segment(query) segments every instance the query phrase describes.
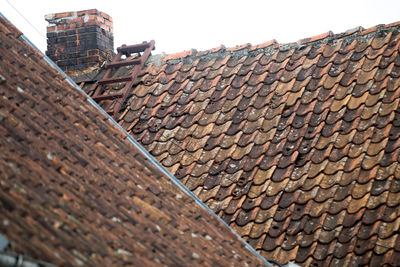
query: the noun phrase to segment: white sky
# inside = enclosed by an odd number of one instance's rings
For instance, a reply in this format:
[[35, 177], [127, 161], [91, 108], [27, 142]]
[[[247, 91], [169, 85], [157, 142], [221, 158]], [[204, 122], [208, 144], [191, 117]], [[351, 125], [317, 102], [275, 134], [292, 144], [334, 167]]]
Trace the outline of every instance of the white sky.
[[[37, 1], [33, 0], [0, 0], [0, 11], [15, 25], [42, 51], [46, 51], [46, 42], [45, 38], [47, 22], [43, 19], [45, 14], [96, 8], [110, 15], [114, 22], [114, 37], [115, 47], [125, 44], [133, 44], [154, 39], [156, 43], [156, 50], [153, 54], [164, 52], [173, 53], [194, 48], [200, 51], [210, 49], [223, 44], [228, 47], [249, 43], [258, 44], [274, 39], [281, 43], [293, 42], [303, 38], [314, 36], [331, 30], [336, 34], [358, 26], [367, 28], [380, 24], [388, 24], [393, 22], [400, 21], [400, 0], [337, 0], [333, 1], [313, 0], [287, 0], [283, 1], [253, 0], [204, 0], [200, 1], [176, 0], [131, 0], [127, 1], [117, 0], [108, 0], [104, 1], [94, 0]], [[30, 23], [26, 22], [10, 5], [10, 2]], [[30, 25], [31, 23], [39, 32]]]

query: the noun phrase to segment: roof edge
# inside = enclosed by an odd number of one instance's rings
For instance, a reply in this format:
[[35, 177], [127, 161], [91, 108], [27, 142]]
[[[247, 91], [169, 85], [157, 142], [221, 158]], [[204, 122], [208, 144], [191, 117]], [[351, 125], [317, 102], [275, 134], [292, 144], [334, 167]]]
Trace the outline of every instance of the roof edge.
[[228, 55], [234, 56], [253, 55], [255, 56], [261, 53], [270, 54], [274, 53], [276, 50], [285, 51], [291, 49], [298, 49], [309, 45], [320, 46], [325, 43], [339, 42], [342, 41], [346, 43], [349, 43], [355, 40], [364, 41], [375, 35], [379, 32], [387, 32], [395, 30], [400, 30], [400, 21], [388, 24], [381, 24], [365, 29], [361, 26], [356, 27], [340, 33], [335, 34], [331, 31], [313, 36], [301, 39], [295, 42], [287, 43], [279, 43], [274, 39], [261, 44], [253, 45], [249, 43], [228, 48], [223, 45], [208, 50], [200, 51], [193, 49], [172, 54], [161, 53], [150, 57], [146, 63], [147, 64], [152, 64], [159, 66], [166, 62], [170, 64], [177, 64], [181, 62], [189, 62], [195, 59], [205, 60], [217, 57], [224, 57]]
[[[179, 188], [188, 196], [194, 200], [198, 205], [204, 209], [213, 216], [233, 233], [243, 245], [247, 249], [255, 256], [263, 262], [267, 267], [272, 267], [271, 263], [263, 257], [249, 244], [236, 232], [224, 221], [216, 214], [204, 203], [195, 195], [187, 188], [160, 163], [146, 150], [120, 125], [104, 110], [90, 97], [86, 93], [82, 88], [81, 88], [66, 74], [49, 58], [42, 52], [21, 32], [14, 26], [18, 31], [18, 36], [17, 38], [22, 40], [36, 50], [46, 62], [55, 68], [61, 75], [65, 77], [66, 81], [87, 97], [86, 100], [88, 102], [97, 109], [104, 114], [111, 123], [121, 131], [125, 135], [127, 140], [151, 163], [160, 171], [166, 175], [171, 181], [175, 185]], [[3, 15], [0, 11], [0, 17], [6, 20], [8, 23], [13, 24]]]

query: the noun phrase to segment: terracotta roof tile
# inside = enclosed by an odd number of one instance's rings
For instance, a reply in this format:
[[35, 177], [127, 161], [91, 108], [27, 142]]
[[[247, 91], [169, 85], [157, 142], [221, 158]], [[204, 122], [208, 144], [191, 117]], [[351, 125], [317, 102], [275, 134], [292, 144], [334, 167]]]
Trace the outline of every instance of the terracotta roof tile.
[[[304, 265], [318, 264], [347, 265], [385, 263], [394, 265], [400, 254], [394, 247], [397, 239], [399, 206], [399, 135], [400, 120], [399, 104], [400, 64], [398, 53], [400, 42], [398, 23], [364, 30], [360, 27], [335, 35], [330, 32], [314, 37], [303, 39], [297, 44], [279, 45], [274, 41], [256, 46], [245, 45], [231, 49], [220, 48], [184, 56], [163, 62], [161, 67], [153, 66], [154, 70], [146, 69], [152, 76], [151, 84], [146, 84], [146, 74], [138, 83], [138, 89], [133, 91], [130, 99], [131, 107], [120, 119], [120, 124], [131, 127], [133, 136], [148, 143], [148, 149], [160, 158], [169, 153], [163, 160], [177, 177], [192, 177], [186, 180], [189, 187], [204, 198], [211, 207], [218, 207], [219, 214], [264, 255], [281, 263], [291, 260]], [[140, 116], [145, 117], [153, 125], [152, 118], [161, 119], [160, 130], [154, 127], [154, 133], [165, 128], [170, 130], [158, 135], [152, 134], [152, 126], [141, 125]], [[160, 148], [165, 142], [177, 142], [181, 149]], [[157, 96], [161, 97], [166, 111], [157, 113], [158, 103]], [[183, 153], [184, 159], [176, 158], [169, 162], [176, 153]], [[152, 147], [150, 140], [163, 142]]]
[[274, 39], [272, 40], [258, 45], [254, 45], [250, 47], [250, 51], [252, 51], [264, 48], [271, 46], [274, 46], [274, 48], [278, 48], [279, 46], [278, 42]]
[[[2, 151], [0, 158], [1, 185], [0, 198], [3, 204], [0, 208], [1, 232], [12, 243], [8, 250], [61, 265], [93, 265], [108, 266], [133, 264], [138, 265], [187, 265], [206, 266], [235, 264], [239, 265], [264, 265], [226, 226], [202, 207], [170, 178], [128, 138], [126, 134], [88, 100], [88, 96], [74, 87], [32, 47], [24, 39], [19, 32], [1, 16], [0, 21], [1, 49], [0, 72], [2, 90], [0, 104], [0, 131], [7, 137], [0, 140]], [[194, 105], [193, 98], [179, 105], [175, 103], [187, 86], [190, 75], [180, 76], [184, 64], [171, 65], [167, 62], [165, 67], [156, 71], [152, 68], [153, 82], [139, 84], [134, 93], [136, 100], [131, 99], [120, 117], [120, 122], [162, 162], [168, 166], [179, 177], [205, 201], [213, 199], [231, 176], [215, 179], [212, 190], [203, 190], [213, 177], [196, 173], [197, 162], [202, 169], [211, 168], [213, 157], [204, 164], [200, 164], [204, 147], [212, 131], [219, 131], [213, 117], [206, 117], [202, 112], [207, 106], [208, 102], [189, 118], [194, 121], [181, 120], [167, 126], [167, 119], [189, 115], [188, 110]], [[238, 202], [235, 210], [239, 215], [236, 220], [240, 225], [238, 232], [248, 234], [256, 218], [262, 197], [253, 203], [244, 202], [251, 216], [243, 215], [242, 202]], [[249, 153], [252, 146], [251, 142], [241, 150], [232, 150], [238, 158]], [[228, 210], [229, 190], [219, 209], [224, 211]], [[224, 138], [226, 129], [222, 127], [218, 135]], [[200, 104], [208, 99], [207, 95], [195, 102]], [[35, 82], [31, 83], [26, 77], [31, 77]], [[233, 141], [230, 147], [238, 147]], [[202, 117], [207, 123], [202, 126]], [[184, 142], [188, 137], [192, 141]]]

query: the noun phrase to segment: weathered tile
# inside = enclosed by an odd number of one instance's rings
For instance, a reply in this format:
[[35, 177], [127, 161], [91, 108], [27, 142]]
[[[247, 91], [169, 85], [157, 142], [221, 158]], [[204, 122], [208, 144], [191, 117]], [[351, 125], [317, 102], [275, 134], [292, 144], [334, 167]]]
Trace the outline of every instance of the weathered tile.
[[[164, 64], [162, 68], [145, 73], [130, 103], [131, 109], [123, 114], [121, 125], [127, 125], [135, 137], [172, 170], [191, 189], [203, 199], [264, 255], [283, 263], [290, 259], [305, 265], [368, 265], [379, 260], [389, 263], [393, 249], [375, 251], [378, 237], [386, 242], [399, 230], [397, 225], [399, 184], [398, 166], [400, 150], [400, 123], [399, 108], [400, 62], [398, 58], [399, 39], [395, 29], [382, 26], [366, 30], [354, 29], [342, 34], [317, 36], [302, 41], [317, 40], [318, 44], [304, 43], [300, 46], [274, 46], [250, 48], [246, 45], [233, 49], [201, 52], [190, 60]], [[173, 139], [179, 146], [166, 146]], [[155, 112], [161, 102], [164, 110]], [[285, 226], [287, 218], [291, 221]]]
[[[12, 173], [15, 189], [9, 188], [1, 193], [1, 199], [7, 199], [7, 207], [2, 206], [1, 213], [2, 222], [9, 222], [7, 238], [16, 245], [19, 253], [28, 254], [37, 259], [45, 259], [56, 265], [67, 265], [73, 262], [78, 265], [113, 266], [135, 264], [142, 266], [151, 264], [210, 266], [218, 262], [223, 265], [233, 263], [242, 264], [244, 257], [249, 265], [263, 265], [262, 261], [243, 247], [243, 243], [225, 226], [212, 215], [198, 205], [195, 200], [174, 184], [138, 146], [99, 109], [92, 104], [83, 93], [75, 88], [33, 48], [21, 38], [14, 38], [11, 27], [2, 17], [0, 25], [2, 63], [0, 67], [1, 77], [6, 80], [1, 94], [8, 97], [7, 108], [20, 106], [2, 118], [1, 131], [11, 137], [0, 141], [2, 149], [1, 165], [6, 162], [21, 162], [20, 167], [15, 164], [5, 172], [7, 179], [0, 178], [2, 186], [6, 186], [8, 178]], [[178, 158], [184, 153], [182, 161], [167, 168], [198, 192], [204, 201], [214, 197], [216, 192], [202, 189], [202, 178], [195, 182], [194, 160], [184, 156], [191, 154], [196, 160], [199, 149], [194, 153], [174, 148], [175, 142], [183, 141], [174, 138], [179, 130], [174, 127], [167, 129], [165, 119], [171, 119], [169, 112], [182, 112], [181, 107], [174, 106], [180, 91], [171, 85], [166, 92], [157, 94], [158, 86], [142, 83], [148, 92], [139, 90], [139, 95], [144, 94], [142, 99], [134, 94], [121, 114], [119, 122], [163, 163], [167, 161], [167, 157]], [[157, 75], [157, 82], [167, 85], [183, 67], [183, 63], [173, 64], [165, 63], [163, 70], [154, 70], [149, 74]], [[4, 60], [17, 51], [26, 53], [26, 57], [12, 57], [23, 73], [27, 73], [24, 68], [29, 65], [29, 72], [38, 83], [34, 84], [20, 77], [18, 69]], [[11, 72], [19, 90], [9, 83]], [[29, 239], [35, 250], [30, 250], [23, 242]], [[137, 117], [128, 118], [131, 111], [140, 111]], [[161, 105], [167, 109], [166, 113], [156, 113]], [[70, 249], [72, 244], [80, 255]], [[33, 94], [37, 101], [33, 105], [32, 98]], [[190, 135], [181, 134], [183, 140]], [[13, 203], [19, 203], [18, 211]], [[132, 241], [135, 236], [140, 243]], [[24, 149], [29, 144], [31, 151]], [[210, 246], [219, 248], [210, 251]], [[31, 177], [42, 177], [38, 181]], [[49, 218], [42, 221], [36, 218]], [[202, 165], [206, 172], [208, 166]], [[7, 28], [8, 36], [3, 32]], [[189, 142], [189, 146], [197, 147]], [[216, 185], [215, 190], [222, 186]]]

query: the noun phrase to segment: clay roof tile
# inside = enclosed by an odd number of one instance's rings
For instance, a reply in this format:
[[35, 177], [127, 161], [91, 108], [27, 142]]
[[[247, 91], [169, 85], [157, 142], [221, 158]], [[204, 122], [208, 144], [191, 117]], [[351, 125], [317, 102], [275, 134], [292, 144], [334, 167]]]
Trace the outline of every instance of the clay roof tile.
[[[278, 45], [275, 40], [259, 45], [246, 45], [226, 49], [222, 47], [202, 52], [192, 51], [166, 57], [161, 65], [145, 69], [142, 78], [130, 99], [130, 109], [121, 115], [120, 124], [128, 127], [134, 137], [144, 144], [185, 183], [211, 206], [216, 208], [225, 220], [233, 223], [235, 229], [263, 254], [283, 264], [289, 259], [301, 264], [370, 264], [380, 260], [390, 265], [400, 252], [393, 249], [397, 226], [394, 222], [399, 197], [397, 184], [400, 147], [398, 130], [400, 126], [399, 97], [400, 72], [398, 23], [366, 29], [359, 27], [340, 34], [326, 33], [319, 36], [303, 39], [296, 43]], [[164, 142], [182, 142], [180, 150]], [[378, 248], [378, 241], [390, 249]]]

